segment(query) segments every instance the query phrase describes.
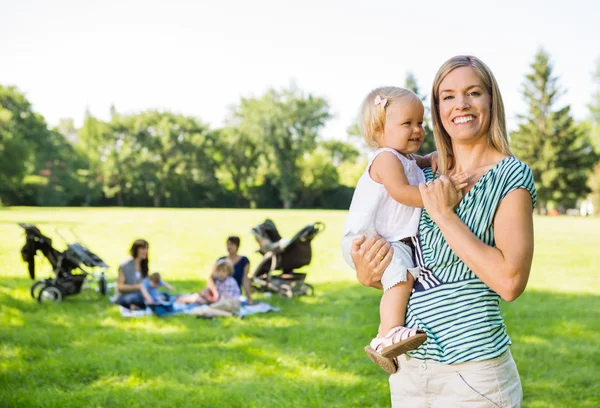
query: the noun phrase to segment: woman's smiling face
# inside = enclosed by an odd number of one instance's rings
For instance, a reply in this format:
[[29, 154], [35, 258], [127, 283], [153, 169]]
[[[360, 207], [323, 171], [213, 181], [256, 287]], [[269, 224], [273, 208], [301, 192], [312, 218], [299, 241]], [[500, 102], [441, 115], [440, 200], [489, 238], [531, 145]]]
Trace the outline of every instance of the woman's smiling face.
[[491, 97], [478, 73], [472, 67], [460, 67], [455, 69], [444, 78], [439, 87], [439, 112], [442, 124], [449, 136], [455, 141], [469, 142], [488, 136], [491, 118]]

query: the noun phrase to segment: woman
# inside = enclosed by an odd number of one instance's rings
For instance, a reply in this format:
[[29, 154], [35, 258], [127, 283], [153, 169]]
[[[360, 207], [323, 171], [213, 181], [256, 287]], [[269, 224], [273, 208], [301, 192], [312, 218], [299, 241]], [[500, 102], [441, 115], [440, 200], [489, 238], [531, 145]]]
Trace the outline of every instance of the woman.
[[224, 257], [220, 257], [212, 268], [211, 274], [208, 280], [207, 286], [216, 293], [215, 283], [213, 277], [215, 274], [217, 262], [223, 259], [229, 260], [233, 265], [234, 268], [233, 277], [241, 288], [243, 288], [246, 294], [248, 304], [253, 304], [251, 293], [251, 288], [248, 274], [250, 263], [249, 259], [247, 257], [239, 255], [238, 252], [240, 245], [240, 238], [236, 236], [229, 236], [226, 242], [228, 255]]
[[[522, 399], [522, 390], [517, 369], [509, 349], [510, 342], [499, 309], [500, 298], [509, 301], [516, 299], [524, 290], [528, 280], [533, 254], [533, 212], [536, 196], [531, 170], [511, 155], [507, 139], [503, 103], [497, 83], [490, 69], [478, 59], [470, 56], [457, 56], [444, 63], [435, 77], [432, 92], [432, 113], [440, 176], [428, 169], [424, 171], [427, 182], [420, 185], [424, 207], [415, 244], [415, 257], [422, 271], [409, 301], [405, 326], [424, 330], [429, 340], [415, 350], [397, 358], [399, 370], [389, 378], [393, 407], [519, 407]], [[352, 258], [356, 266], [358, 280], [364, 285], [381, 288], [380, 278], [391, 259], [390, 244], [378, 237], [361, 238], [353, 243]], [[455, 190], [448, 177], [463, 171], [469, 175], [468, 185], [460, 191]]]
[[117, 286], [117, 290], [119, 294], [116, 303], [122, 306], [133, 310], [141, 308], [145, 308], [144, 299], [141, 290], [142, 280], [147, 277], [149, 268], [148, 263], [148, 251], [149, 245], [147, 241], [140, 239], [134, 242], [130, 250], [131, 257], [126, 259], [121, 263], [118, 271]]

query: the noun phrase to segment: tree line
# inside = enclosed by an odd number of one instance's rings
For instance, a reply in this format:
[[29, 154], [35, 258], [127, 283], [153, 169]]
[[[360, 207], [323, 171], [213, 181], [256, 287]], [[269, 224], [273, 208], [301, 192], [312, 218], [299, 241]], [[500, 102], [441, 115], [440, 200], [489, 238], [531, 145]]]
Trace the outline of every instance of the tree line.
[[[319, 133], [331, 115], [331, 109], [325, 98], [307, 93], [294, 86], [269, 90], [259, 97], [243, 98], [231, 110], [222, 128], [212, 129], [198, 118], [168, 111], [150, 110], [137, 113], [123, 113], [111, 106], [109, 121], [99, 120], [87, 111], [81, 128], [76, 128], [72, 119], [61, 120], [58, 126], [50, 128], [40, 114], [33, 111], [31, 103], [15, 86], [0, 86], [0, 205], [72, 206], [234, 207], [251, 208], [348, 208], [356, 181], [363, 171], [367, 159], [356, 124], [350, 124], [344, 140], [324, 140]], [[519, 118], [519, 128], [509, 135], [513, 153], [532, 168], [539, 197], [538, 210], [543, 212], [548, 208], [572, 207], [589, 193], [600, 209], [600, 60], [594, 77], [596, 88], [589, 105], [589, 118], [579, 123], [572, 118], [569, 106], [561, 106], [558, 101], [563, 93], [548, 54], [540, 49], [523, 81], [523, 95], [529, 106], [528, 112]], [[429, 153], [435, 147], [428, 114], [425, 123], [426, 141], [421, 150]], [[426, 100], [419, 88], [413, 74], [408, 73], [405, 85]]]

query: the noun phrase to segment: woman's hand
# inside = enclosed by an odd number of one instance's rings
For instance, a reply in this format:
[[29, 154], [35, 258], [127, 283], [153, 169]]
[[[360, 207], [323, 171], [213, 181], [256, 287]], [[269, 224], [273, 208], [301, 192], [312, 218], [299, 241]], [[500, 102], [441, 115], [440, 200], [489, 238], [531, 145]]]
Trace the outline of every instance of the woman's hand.
[[351, 252], [351, 256], [355, 266], [358, 280], [363, 285], [382, 289], [381, 280], [383, 273], [391, 261], [393, 253], [390, 243], [379, 236], [374, 236], [367, 239], [362, 235], [353, 240]]
[[447, 176], [443, 175], [434, 181], [430, 181], [426, 184], [422, 182], [419, 186], [424, 206], [431, 219], [436, 223], [439, 218], [452, 213], [462, 198], [463, 197], [460, 185], [456, 187]]

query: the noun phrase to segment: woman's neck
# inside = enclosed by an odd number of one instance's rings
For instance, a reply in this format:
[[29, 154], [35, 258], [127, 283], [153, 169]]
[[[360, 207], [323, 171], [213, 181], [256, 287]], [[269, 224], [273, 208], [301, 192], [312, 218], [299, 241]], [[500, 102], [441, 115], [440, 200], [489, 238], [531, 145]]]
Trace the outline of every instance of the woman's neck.
[[491, 166], [495, 164], [503, 158], [501, 153], [489, 146], [485, 140], [481, 140], [483, 141], [472, 144], [453, 144], [453, 149], [456, 172], [468, 172], [483, 167]]

